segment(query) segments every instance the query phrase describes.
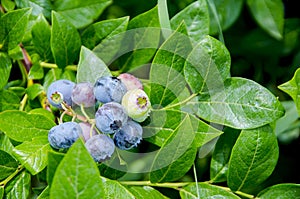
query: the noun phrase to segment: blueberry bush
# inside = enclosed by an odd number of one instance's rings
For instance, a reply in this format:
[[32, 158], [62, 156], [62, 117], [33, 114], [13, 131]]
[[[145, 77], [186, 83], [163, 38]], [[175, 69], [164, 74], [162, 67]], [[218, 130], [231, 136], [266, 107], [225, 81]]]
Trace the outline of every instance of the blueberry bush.
[[128, 1], [114, 0], [1, 0], [0, 13], [0, 198], [88, 198], [267, 198], [300, 198], [299, 162], [299, 122], [300, 106], [299, 93], [300, 72], [297, 68], [300, 63], [300, 21], [291, 1], [273, 0], [172, 0], [132, 0]]

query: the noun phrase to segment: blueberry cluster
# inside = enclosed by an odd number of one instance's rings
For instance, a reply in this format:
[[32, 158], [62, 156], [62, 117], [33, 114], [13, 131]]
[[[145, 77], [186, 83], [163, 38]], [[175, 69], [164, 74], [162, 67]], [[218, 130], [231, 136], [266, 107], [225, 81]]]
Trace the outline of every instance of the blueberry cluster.
[[99, 78], [94, 85], [88, 82], [76, 83], [65, 79], [55, 81], [48, 87], [47, 94], [47, 99], [52, 106], [62, 110], [66, 113], [75, 113], [71, 108], [75, 105], [81, 106], [82, 110], [87, 107], [97, 107], [94, 120], [87, 117], [85, 121], [76, 122], [72, 121], [66, 122], [62, 122], [49, 130], [48, 139], [51, 146], [56, 149], [67, 149], [81, 136], [85, 142], [86, 149], [87, 149], [96, 162], [101, 162], [110, 158], [114, 152], [116, 146], [123, 150], [128, 150], [138, 145], [142, 138], [143, 130], [140, 122], [144, 121], [149, 115], [151, 105], [148, 96], [144, 91], [141, 83], [138, 78], [125, 72], [117, 77], [109, 76], [104, 76]]

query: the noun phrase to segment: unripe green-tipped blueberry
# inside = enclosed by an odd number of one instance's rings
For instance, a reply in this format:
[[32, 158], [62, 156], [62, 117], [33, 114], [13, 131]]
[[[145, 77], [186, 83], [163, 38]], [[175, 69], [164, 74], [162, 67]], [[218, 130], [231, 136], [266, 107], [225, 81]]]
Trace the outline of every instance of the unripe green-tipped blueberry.
[[123, 73], [119, 75], [118, 78], [119, 79], [124, 83], [127, 89], [128, 90], [139, 89], [143, 90], [143, 86], [140, 80], [136, 77], [135, 76], [128, 73]]
[[85, 142], [93, 136], [98, 134], [97, 133], [95, 129], [91, 129], [92, 125], [89, 123], [85, 122], [82, 122], [78, 123], [80, 126], [82, 130], [82, 134], [85, 141]]
[[127, 123], [128, 117], [123, 107], [123, 106], [118, 103], [114, 102], [111, 102], [104, 104], [100, 107], [98, 109], [95, 115], [96, 126], [101, 132], [110, 134], [114, 133], [118, 130], [125, 124]]
[[96, 162], [101, 162], [106, 160], [110, 158], [114, 152], [115, 148], [115, 147], [114, 143], [112, 139], [106, 135], [102, 134], [98, 134], [90, 138], [85, 144], [85, 146], [93, 158]]
[[77, 83], [74, 87], [72, 91], [72, 95], [71, 97], [73, 102], [78, 105], [82, 105], [85, 107], [91, 107], [95, 105], [94, 87], [93, 86], [91, 83], [87, 82], [80, 82], [82, 83]]
[[50, 104], [53, 105], [53, 106], [61, 109], [62, 108], [61, 103], [64, 102], [68, 105], [70, 106], [72, 105], [72, 101], [71, 97], [73, 88], [75, 85], [75, 83], [69, 80], [65, 79], [60, 79], [62, 80], [58, 80], [51, 83], [47, 90], [47, 98]]
[[120, 103], [124, 94], [127, 92], [126, 86], [116, 77], [108, 76], [104, 76], [97, 79], [97, 80], [94, 86], [94, 93], [95, 97], [99, 102], [104, 103], [112, 102], [116, 102]]
[[70, 147], [81, 135], [82, 137], [82, 130], [79, 124], [75, 122], [65, 122], [51, 128], [48, 135], [48, 140], [51, 146], [56, 149], [66, 149]]
[[142, 122], [143, 121], [148, 117], [150, 112], [151, 104], [147, 95], [143, 90], [139, 89], [132, 89], [134, 90], [129, 90], [123, 97], [122, 101], [122, 105], [126, 111], [129, 117], [138, 122]]
[[125, 125], [116, 133], [115, 133], [113, 138], [114, 140], [115, 145], [119, 148], [123, 150], [128, 150], [132, 148], [137, 146], [140, 142], [142, 138], [142, 136], [143, 130], [140, 124], [131, 120], [132, 121], [128, 121], [126, 125]]

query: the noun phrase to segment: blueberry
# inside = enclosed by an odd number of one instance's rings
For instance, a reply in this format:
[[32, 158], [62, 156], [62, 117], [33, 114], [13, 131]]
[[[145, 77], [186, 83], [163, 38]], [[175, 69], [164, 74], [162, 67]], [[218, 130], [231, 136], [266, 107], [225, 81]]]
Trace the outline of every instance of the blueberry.
[[95, 98], [92, 84], [88, 82], [84, 82], [80, 83], [77, 83], [74, 87], [72, 91], [72, 97], [71, 95], [72, 100], [75, 104], [80, 105], [82, 104], [85, 107], [91, 107], [95, 105]]
[[56, 149], [66, 149], [70, 147], [82, 134], [82, 130], [79, 124], [75, 122], [65, 122], [51, 128], [48, 135], [48, 140], [51, 146]]
[[132, 89], [134, 90], [129, 90], [123, 97], [122, 101], [122, 105], [126, 111], [129, 117], [138, 122], [141, 122], [145, 120], [149, 115], [151, 109], [151, 104], [147, 95], [143, 90], [139, 89]]
[[112, 102], [116, 102], [120, 103], [124, 94], [127, 92], [126, 86], [121, 82], [118, 78], [110, 76], [105, 76], [98, 78], [94, 86], [94, 93], [95, 97], [99, 102], [104, 103]]
[[98, 134], [90, 138], [85, 144], [86, 147], [89, 152], [93, 158], [96, 162], [101, 162], [106, 160], [110, 158], [113, 153], [114, 153], [115, 147], [114, 143], [112, 139], [106, 135], [102, 134]]
[[143, 90], [143, 86], [140, 80], [136, 77], [135, 76], [128, 73], [123, 73], [119, 75], [118, 78], [119, 79], [124, 83], [127, 89], [128, 90], [139, 89]]
[[97, 133], [95, 129], [91, 129], [91, 124], [86, 122], [80, 122], [79, 124], [82, 130], [82, 134], [85, 141], [85, 142], [92, 136], [97, 135]]
[[61, 109], [62, 108], [61, 103], [64, 101], [67, 105], [71, 106], [72, 105], [72, 101], [71, 97], [73, 88], [75, 85], [75, 83], [69, 80], [63, 79], [59, 80], [58, 80], [51, 83], [47, 90], [47, 98], [50, 104], [53, 105], [53, 106]]
[[137, 146], [137, 144], [139, 144], [142, 138], [143, 129], [139, 123], [132, 121], [128, 121], [126, 125], [125, 125], [116, 133], [115, 133], [113, 138], [114, 140], [115, 145], [119, 148], [123, 150], [128, 150], [132, 148]]
[[121, 128], [127, 122], [128, 118], [127, 114], [125, 112], [124, 108], [119, 104], [115, 102], [108, 102], [110, 103], [103, 104], [97, 111], [95, 115], [95, 119], [97, 128], [104, 133], [112, 134]]

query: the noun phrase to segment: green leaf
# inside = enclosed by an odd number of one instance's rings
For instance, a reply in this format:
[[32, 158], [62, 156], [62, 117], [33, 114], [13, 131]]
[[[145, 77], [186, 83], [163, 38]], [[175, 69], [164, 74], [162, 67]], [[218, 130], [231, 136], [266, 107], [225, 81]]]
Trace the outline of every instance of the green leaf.
[[61, 15], [58, 13], [53, 11], [52, 14], [52, 23], [51, 40], [50, 38], [51, 46], [52, 54], [53, 54], [55, 61], [59, 68], [63, 68], [70, 64], [74, 64], [72, 63], [77, 59], [81, 45], [81, 41], [80, 36], [78, 32], [74, 26], [66, 19]]
[[30, 69], [28, 76], [28, 80], [29, 79], [35, 80], [44, 78], [44, 71], [43, 67], [40, 66], [40, 63], [34, 63]]
[[35, 23], [32, 27], [31, 33], [32, 35], [32, 41], [35, 49], [37, 53], [41, 56], [41, 60], [48, 61], [52, 61], [53, 59], [52, 55], [50, 42], [51, 36], [51, 30], [50, 26], [47, 21], [44, 17], [43, 15], [39, 15]]
[[68, 151], [66, 155], [60, 163], [55, 173], [50, 191], [50, 198], [91, 198], [102, 198], [104, 190], [102, 180], [101, 182], [99, 171], [94, 161], [86, 149], [81, 139], [80, 139], [74, 143]]
[[171, 26], [174, 31], [178, 26], [179, 26], [182, 21], [184, 21], [187, 27], [188, 34], [192, 40], [193, 42], [201, 40], [204, 36], [208, 35], [209, 31], [209, 15], [206, 0], [197, 0], [186, 7], [175, 15], [171, 20]]
[[33, 175], [35, 175], [41, 171], [47, 166], [48, 160], [47, 154], [51, 149], [50, 145], [49, 144], [47, 135], [42, 137], [37, 137], [32, 139], [34, 140], [30, 141], [26, 141], [19, 145], [14, 148], [13, 153], [13, 154], [20, 163]]
[[210, 181], [213, 182], [223, 182], [227, 181], [227, 178], [228, 164], [232, 149], [239, 135], [239, 131], [230, 128], [226, 128], [224, 133], [220, 136], [214, 149], [210, 165]]
[[8, 153], [4, 151], [0, 150], [0, 181], [4, 179], [13, 173], [15, 172], [18, 167], [18, 162]]
[[41, 85], [37, 83], [36, 83], [32, 85], [27, 88], [26, 89], [26, 93], [27, 93], [30, 100], [32, 100], [42, 93], [44, 92], [44, 87]]
[[[219, 32], [219, 24], [221, 29], [221, 30], [225, 30], [229, 28], [239, 17], [241, 13], [243, 6], [243, 4], [244, 0], [209, 0], [208, 4], [209, 6], [209, 12], [210, 32], [211, 34], [215, 34]], [[215, 13], [216, 14], [218, 15], [216, 17]]]
[[20, 9], [9, 12], [5, 14], [1, 17], [0, 24], [0, 46], [1, 46], [3, 50], [9, 50], [13, 49], [22, 41], [27, 25], [30, 13], [31, 13], [31, 9], [27, 8], [23, 9]]
[[216, 123], [239, 129], [246, 129], [259, 127], [274, 121], [279, 118], [284, 114], [284, 108], [275, 96], [271, 92], [254, 81], [242, 78], [235, 77], [225, 80], [223, 87], [209, 89], [209, 94], [204, 94], [200, 95], [197, 102], [190, 102], [186, 104], [193, 106], [197, 115], [205, 120]]
[[209, 36], [206, 36], [196, 45], [188, 57], [184, 68], [184, 72], [186, 80], [194, 93], [206, 92], [217, 87], [222, 86], [224, 80], [230, 76], [230, 70], [231, 60], [230, 55], [224, 44], [217, 40]]
[[273, 198], [288, 199], [295, 198], [299, 197], [300, 193], [300, 184], [284, 183], [286, 184], [280, 184], [274, 185], [260, 192], [257, 197], [261, 199], [268, 199]]
[[[116, 19], [111, 19], [105, 20], [95, 23], [88, 27], [82, 32], [81, 37], [82, 41], [82, 45], [90, 49], [94, 48], [97, 45], [103, 40], [108, 39], [113, 36], [125, 31], [126, 31], [129, 19], [129, 17], [128, 16]], [[119, 49], [120, 45], [120, 43], [117, 48], [115, 49]]]
[[47, 186], [37, 198], [38, 199], [49, 199], [49, 186]]
[[25, 171], [23, 171], [9, 182], [5, 188], [5, 193], [6, 199], [12, 199], [21, 198], [23, 199], [28, 198], [31, 184], [31, 177], [29, 173]]
[[0, 52], [0, 61], [1, 59], [0, 66], [0, 75], [1, 73], [0, 82], [0, 90], [2, 90], [5, 85], [6, 85], [9, 78], [12, 66], [11, 60], [10, 59], [8, 55], [4, 53]]
[[128, 25], [128, 29], [132, 31], [127, 31], [126, 37], [124, 39], [124, 43], [122, 47], [126, 47], [127, 50], [124, 52], [131, 52], [122, 57], [122, 61], [123, 65], [120, 71], [125, 72], [130, 71], [150, 62], [151, 59], [154, 55], [159, 44], [160, 40], [160, 23], [158, 15], [158, 7], [156, 6], [148, 11], [137, 16], [131, 20]]
[[108, 178], [101, 177], [103, 185], [104, 191], [104, 198], [124, 199], [134, 199], [135, 197], [133, 194], [117, 181], [108, 179]]
[[170, 35], [171, 33], [171, 26], [169, 18], [168, 8], [167, 1], [165, 0], [158, 0], [157, 5], [158, 9], [158, 13], [160, 24], [160, 26], [162, 30], [162, 34], [166, 40]]
[[300, 94], [299, 96], [300, 90], [300, 85], [299, 87], [300, 79], [300, 68], [298, 68], [294, 74], [293, 78], [289, 81], [278, 86], [278, 88], [288, 94], [293, 100], [296, 105], [299, 116], [300, 116], [300, 99], [299, 101]]
[[251, 190], [252, 187], [257, 187], [271, 175], [277, 163], [278, 158], [279, 154], [279, 150], [276, 136], [272, 128], [268, 125], [262, 127], [254, 129], [248, 130], [242, 130], [232, 150], [231, 156], [229, 161], [228, 172], [228, 178], [227, 182], [229, 187], [234, 191], [240, 191], [247, 192], [247, 190]]
[[144, 187], [138, 186], [133, 186], [126, 188], [134, 195], [135, 199], [145, 199], [143, 198], [152, 199], [165, 199], [168, 198], [161, 193], [155, 189], [149, 186], [142, 186]]
[[298, 119], [299, 117], [297, 109], [295, 104], [293, 100], [289, 101], [283, 101], [281, 102], [285, 109], [285, 115], [276, 121], [276, 124], [275, 133], [279, 141], [282, 143], [288, 144], [289, 143], [293, 140], [298, 138], [299, 136], [299, 123]]
[[59, 13], [63, 16], [69, 21], [77, 28], [82, 28], [90, 24], [96, 19], [98, 18], [105, 8], [111, 4], [113, 2], [110, 0], [87, 0], [83, 1], [79, 0], [55, 0], [53, 6], [55, 11]]
[[12, 154], [12, 151], [14, 147], [11, 142], [9, 138], [3, 133], [0, 130], [0, 150], [2, 150], [10, 154]]
[[78, 65], [77, 74], [76, 79], [77, 77], [77, 82], [90, 82], [93, 84], [95, 83], [97, 79], [103, 76], [111, 76], [111, 73], [109, 69], [103, 61], [98, 57], [90, 50], [86, 47], [82, 46], [80, 54], [80, 59]]
[[51, 0], [16, 0], [17, 7], [22, 8], [32, 8], [32, 15], [37, 16], [41, 14], [42, 13], [45, 17], [50, 19], [51, 15], [51, 11], [52, 7]]
[[214, 138], [222, 134], [222, 132], [210, 126], [201, 120], [190, 114], [183, 112], [175, 110], [153, 110], [150, 115], [151, 122], [143, 124], [143, 138], [150, 142], [159, 146], [162, 146], [166, 141], [174, 132], [185, 118], [189, 118], [191, 123], [192, 127], [189, 131], [191, 133], [195, 133], [195, 143], [197, 147], [199, 147], [208, 142]]
[[182, 199], [189, 199], [208, 198], [218, 198], [235, 199], [239, 199], [239, 197], [230, 192], [227, 191], [220, 187], [213, 185], [212, 185], [205, 183], [201, 183], [195, 184], [197, 183], [191, 183], [191, 184], [187, 186], [180, 190], [180, 195]]
[[47, 181], [49, 186], [53, 185], [52, 184], [53, 178], [55, 174], [56, 170], [62, 159], [63, 159], [65, 155], [64, 153], [60, 153], [53, 151], [48, 151], [48, 158], [47, 175]]
[[183, 74], [183, 69], [187, 56], [191, 52], [192, 48], [189, 38], [186, 35], [186, 28], [183, 22], [174, 33], [165, 41], [157, 52], [152, 62], [150, 73], [151, 90], [150, 94], [151, 104], [164, 107], [171, 103], [171, 102], [177, 98], [185, 87], [186, 83]]
[[7, 110], [17, 110], [19, 108], [20, 104], [20, 100], [18, 96], [13, 92], [8, 90], [0, 90], [0, 112]]
[[29, 141], [34, 138], [36, 137], [48, 135], [48, 131], [54, 126], [56, 125], [55, 123], [46, 117], [42, 115], [38, 114], [29, 114], [25, 112], [11, 110], [13, 111], [9, 111], [1, 112], [0, 115], [0, 130], [4, 132], [8, 137], [12, 139], [20, 142]]
[[114, 153], [110, 159], [105, 161], [98, 166], [101, 176], [106, 177], [110, 179], [114, 179], [116, 180], [121, 177], [125, 175], [126, 174], [127, 166], [126, 164], [122, 165], [120, 161], [119, 156], [116, 154], [118, 153]]
[[0, 186], [0, 199], [3, 199], [4, 193], [4, 187]]
[[282, 1], [280, 0], [247, 0], [247, 4], [254, 18], [260, 26], [263, 29], [270, 35], [275, 38], [279, 40], [283, 38], [284, 16], [284, 6]]
[[193, 165], [197, 150], [197, 148], [194, 143], [195, 133], [193, 129], [191, 120], [187, 114], [176, 127], [176, 129], [171, 133], [162, 146], [156, 155], [152, 164], [150, 176], [150, 182], [161, 182], [172, 181], [176, 180], [185, 175], [192, 165]]
[[[11, 0], [1, 0], [1, 3], [3, 7], [6, 11], [10, 11], [14, 10], [15, 6], [15, 3]], [[1, 193], [0, 195], [1, 197]]]
[[53, 121], [55, 121], [56, 117], [55, 119], [55, 115], [53, 115], [53, 113], [48, 110], [47, 110], [43, 108], [36, 108], [31, 110], [27, 113], [34, 114], [40, 114], [44, 116]]

